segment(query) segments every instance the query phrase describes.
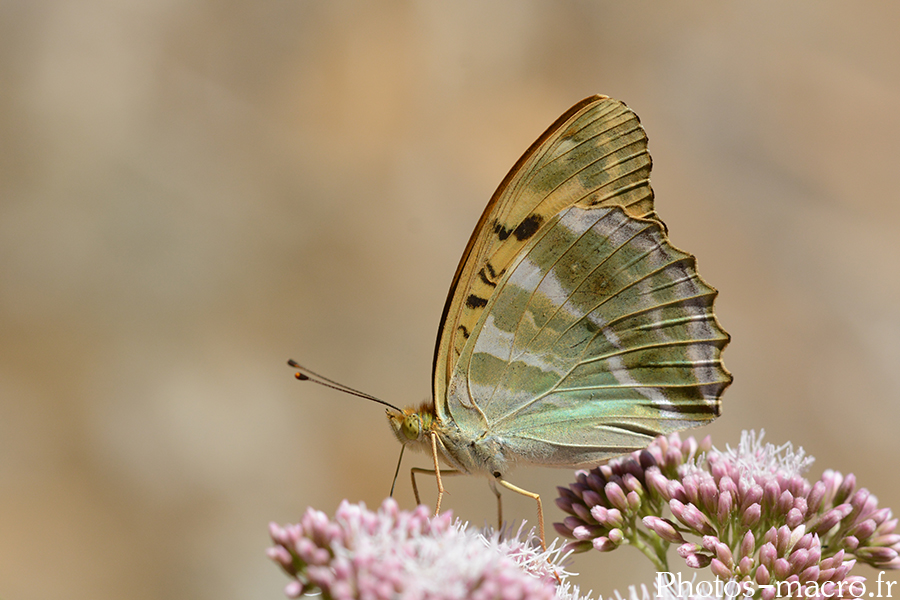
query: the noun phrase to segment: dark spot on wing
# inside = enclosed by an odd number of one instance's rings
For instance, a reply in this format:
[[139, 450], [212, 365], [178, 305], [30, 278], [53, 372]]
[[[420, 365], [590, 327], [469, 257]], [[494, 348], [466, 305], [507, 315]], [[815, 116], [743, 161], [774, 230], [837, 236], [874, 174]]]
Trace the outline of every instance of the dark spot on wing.
[[535, 214], [531, 214], [520, 223], [513, 233], [520, 242], [526, 240], [535, 234], [543, 221], [543, 218], [539, 215]]
[[472, 294], [467, 297], [466, 302], [466, 306], [470, 308], [481, 308], [487, 305], [487, 300], [478, 296]]
[[501, 224], [495, 220], [493, 226], [493, 231], [498, 237], [501, 241], [506, 240], [513, 231], [512, 229], [507, 229]]
[[479, 272], [479, 277], [482, 281], [484, 283], [492, 287], [496, 287], [496, 283], [490, 280], [483, 267]]

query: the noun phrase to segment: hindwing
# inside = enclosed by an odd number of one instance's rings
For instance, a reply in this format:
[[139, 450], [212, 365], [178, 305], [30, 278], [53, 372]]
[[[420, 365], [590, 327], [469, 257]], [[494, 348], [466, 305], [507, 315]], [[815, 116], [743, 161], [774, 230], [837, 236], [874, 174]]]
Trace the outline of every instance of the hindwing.
[[508, 452], [526, 462], [562, 466], [590, 464], [646, 446], [655, 436], [700, 425], [720, 415], [720, 394], [732, 381], [720, 358], [729, 338], [712, 313], [716, 291], [697, 275], [694, 258], [670, 245], [659, 222], [631, 217], [619, 207], [585, 208], [575, 205], [556, 215], [510, 267], [487, 304], [470, 343], [466, 345], [452, 373], [445, 405], [449, 418], [464, 431], [483, 431], [500, 437]]

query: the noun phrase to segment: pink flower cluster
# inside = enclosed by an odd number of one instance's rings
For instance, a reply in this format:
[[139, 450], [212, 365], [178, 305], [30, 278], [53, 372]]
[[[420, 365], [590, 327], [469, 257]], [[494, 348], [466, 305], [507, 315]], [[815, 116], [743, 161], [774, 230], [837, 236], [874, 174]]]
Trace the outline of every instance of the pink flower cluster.
[[835, 587], [842, 583], [845, 596], [850, 583], [864, 578], [848, 575], [857, 560], [880, 569], [900, 569], [900, 536], [895, 531], [898, 522], [887, 508], [878, 508], [877, 499], [864, 488], [857, 488], [854, 476], [827, 470], [814, 485], [801, 475], [813, 460], [788, 445], [778, 448], [761, 442], [761, 437], [745, 431], [738, 449], [714, 450], [708, 438], [699, 444], [692, 436], [683, 441], [677, 434], [656, 439], [648, 448], [589, 471], [580, 471], [570, 488], [559, 488], [558, 506], [570, 516], [556, 526], [558, 532], [575, 540], [567, 546], [577, 552], [591, 549], [610, 551], [624, 544], [635, 545], [662, 570], [668, 570], [666, 550], [676, 544], [678, 555], [692, 568], [709, 567], [718, 578], [749, 582], [761, 587], [761, 598], [774, 597], [775, 589], [767, 587], [781, 581], [814, 586], [825, 595], [834, 595]]
[[270, 533], [275, 545], [267, 553], [292, 579], [284, 591], [288, 597], [295, 598], [307, 593], [318, 592], [327, 600], [412, 598], [428, 600], [472, 599], [476, 600], [503, 599], [548, 600], [557, 597], [556, 585], [558, 573], [548, 559], [550, 554], [537, 552], [528, 541], [499, 542], [499, 536], [486, 537], [453, 523], [449, 512], [432, 519], [424, 505], [411, 512], [400, 510], [393, 499], [386, 499], [377, 513], [367, 510], [364, 505], [341, 504], [332, 520], [321, 512], [309, 508], [299, 523], [283, 527], [270, 523]]

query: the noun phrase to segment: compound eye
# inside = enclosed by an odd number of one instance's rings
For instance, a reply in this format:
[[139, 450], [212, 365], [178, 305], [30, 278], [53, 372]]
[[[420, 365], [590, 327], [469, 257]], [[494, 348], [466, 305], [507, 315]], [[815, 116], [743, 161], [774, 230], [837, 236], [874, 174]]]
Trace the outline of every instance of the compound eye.
[[405, 437], [410, 440], [415, 440], [419, 437], [421, 429], [421, 423], [420, 418], [416, 415], [409, 415], [404, 420], [402, 426], [402, 430]]

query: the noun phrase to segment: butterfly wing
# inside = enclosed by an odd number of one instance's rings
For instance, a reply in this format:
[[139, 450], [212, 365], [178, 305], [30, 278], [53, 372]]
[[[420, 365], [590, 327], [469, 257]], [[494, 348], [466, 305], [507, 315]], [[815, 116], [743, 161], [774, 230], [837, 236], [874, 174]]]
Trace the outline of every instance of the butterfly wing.
[[653, 210], [646, 139], [635, 115], [621, 103], [597, 96], [576, 105], [544, 134], [507, 176], [481, 220], [459, 268], [447, 307], [436, 354], [436, 391], [441, 383], [438, 373], [446, 369], [446, 394], [436, 396], [438, 418], [452, 421], [465, 432], [489, 432], [503, 439], [503, 447], [517, 459], [547, 465], [570, 466], [589, 464], [645, 446], [656, 435], [701, 424], [719, 416], [719, 396], [731, 379], [719, 356], [729, 339], [711, 310], [716, 291], [698, 277], [693, 257], [671, 246]]
[[649, 183], [651, 160], [647, 150], [647, 139], [637, 115], [620, 102], [598, 95], [579, 102], [553, 123], [523, 155], [503, 180], [488, 204], [467, 245], [455, 274], [443, 313], [436, 345], [433, 369], [434, 391], [438, 412], [445, 397], [449, 378], [464, 346], [474, 330], [499, 280], [534, 234], [564, 208], [576, 203], [593, 206], [621, 205], [633, 216], [654, 218], [653, 193]]

